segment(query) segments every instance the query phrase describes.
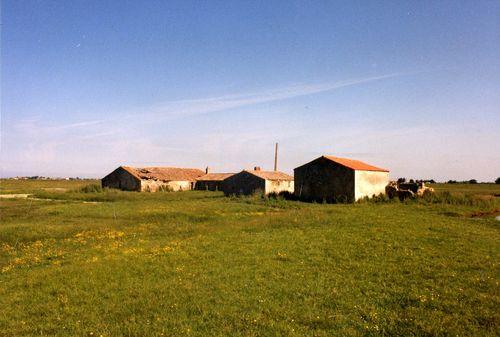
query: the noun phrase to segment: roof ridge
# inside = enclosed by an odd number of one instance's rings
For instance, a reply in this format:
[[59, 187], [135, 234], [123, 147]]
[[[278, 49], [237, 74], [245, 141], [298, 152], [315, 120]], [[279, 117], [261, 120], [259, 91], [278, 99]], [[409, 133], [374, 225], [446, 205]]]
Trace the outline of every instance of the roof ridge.
[[266, 180], [281, 180], [278, 178], [279, 179], [274, 179], [269, 176], [270, 175], [275, 175], [282, 176], [280, 177], [285, 179], [283, 180], [293, 180], [293, 176], [290, 175], [281, 171], [276, 171], [248, 170], [245, 169], [241, 172], [247, 172], [253, 175]]
[[213, 180], [223, 180], [235, 174], [236, 173], [223, 172], [225, 173], [212, 172], [214, 173], [208, 173], [196, 178], [198, 180], [206, 180], [204, 179]]
[[195, 170], [199, 170], [205, 172], [205, 171], [198, 168], [190, 167], [184, 167], [166, 166], [146, 166], [136, 167], [126, 166], [128, 167], [138, 169], [158, 168], [161, 169], [176, 169]]
[[362, 161], [354, 159], [338, 157], [329, 155], [324, 155], [319, 158], [324, 158], [346, 167], [350, 168], [354, 170], [365, 171], [372, 171], [389, 172], [389, 170], [368, 164]]
[[134, 167], [123, 165], [119, 167], [136, 177], [140, 179], [157, 179], [165, 181], [191, 181], [196, 179], [196, 178], [205, 174], [204, 170], [193, 168], [165, 167], [158, 166], [142, 167]]

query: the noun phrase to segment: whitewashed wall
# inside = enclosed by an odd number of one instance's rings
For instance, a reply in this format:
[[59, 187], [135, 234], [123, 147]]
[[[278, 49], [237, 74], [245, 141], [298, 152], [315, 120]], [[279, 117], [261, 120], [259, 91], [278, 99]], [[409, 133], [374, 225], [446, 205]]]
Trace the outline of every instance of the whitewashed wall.
[[265, 187], [265, 194], [275, 193], [279, 194], [281, 192], [287, 192], [294, 193], [294, 181], [274, 181], [266, 180]]
[[195, 183], [188, 181], [173, 181], [167, 182], [152, 180], [141, 180], [141, 191], [156, 192], [162, 188], [164, 188], [170, 191], [182, 191], [193, 190], [192, 186]]
[[373, 197], [374, 195], [385, 194], [385, 188], [389, 182], [389, 172], [369, 171], [355, 171], [355, 200], [358, 200], [366, 196]]

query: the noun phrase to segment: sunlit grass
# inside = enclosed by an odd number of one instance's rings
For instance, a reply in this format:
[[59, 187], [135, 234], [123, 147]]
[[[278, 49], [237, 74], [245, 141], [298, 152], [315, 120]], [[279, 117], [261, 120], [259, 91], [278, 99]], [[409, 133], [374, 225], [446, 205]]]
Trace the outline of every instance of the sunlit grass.
[[[227, 198], [212, 192], [143, 193], [85, 189], [80, 184], [66, 191], [38, 190], [35, 199], [0, 200], [0, 336], [7, 336], [146, 336], [257, 336], [280, 335], [286, 336], [437, 335], [494, 336], [499, 328], [499, 297], [498, 286], [499, 230], [493, 212], [500, 206], [496, 198], [484, 204], [446, 202], [446, 198], [429, 202], [420, 201], [326, 205], [257, 197]], [[486, 216], [472, 217], [480, 209]]]
[[473, 194], [486, 195], [500, 195], [500, 184], [488, 183], [472, 184], [468, 184], [459, 183], [455, 184], [430, 184], [436, 191], [441, 192], [447, 191], [453, 193]]
[[96, 180], [26, 180], [0, 179], [0, 194], [12, 194], [33, 193], [39, 191], [46, 190], [54, 192], [59, 192], [79, 188], [91, 184], [100, 184], [100, 181]]

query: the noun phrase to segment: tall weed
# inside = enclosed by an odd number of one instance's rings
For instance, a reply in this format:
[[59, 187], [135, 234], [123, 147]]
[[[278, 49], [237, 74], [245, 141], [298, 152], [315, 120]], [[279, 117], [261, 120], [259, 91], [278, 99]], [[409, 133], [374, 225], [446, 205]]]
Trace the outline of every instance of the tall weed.
[[97, 184], [89, 184], [78, 189], [77, 191], [81, 193], [100, 193], [104, 191], [101, 185]]

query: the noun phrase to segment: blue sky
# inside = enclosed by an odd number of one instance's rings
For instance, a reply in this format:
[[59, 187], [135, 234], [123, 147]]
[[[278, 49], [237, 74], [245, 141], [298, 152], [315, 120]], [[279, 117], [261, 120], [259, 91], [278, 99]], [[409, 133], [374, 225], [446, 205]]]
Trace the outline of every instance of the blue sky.
[[267, 170], [273, 167], [273, 142], [280, 142], [280, 170], [291, 173], [293, 168], [324, 154], [354, 158], [391, 169], [391, 177], [492, 180], [500, 175], [500, 36], [500, 1], [241, 1], [8, 1], [2, 1], [1, 78], [1, 175], [102, 176], [119, 165], [150, 166], [211, 167], [216, 171], [236, 171], [258, 165]]

